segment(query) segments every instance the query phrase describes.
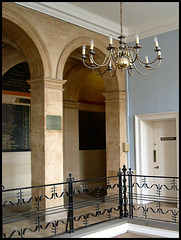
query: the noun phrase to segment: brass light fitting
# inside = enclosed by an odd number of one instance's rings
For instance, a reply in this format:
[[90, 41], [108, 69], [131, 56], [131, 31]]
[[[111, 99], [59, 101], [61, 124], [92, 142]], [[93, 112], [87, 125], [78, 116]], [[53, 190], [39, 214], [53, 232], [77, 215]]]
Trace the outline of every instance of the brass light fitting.
[[[107, 48], [108, 51], [102, 64], [98, 64], [94, 59], [95, 52], [93, 50], [94, 46], [94, 42], [92, 38], [90, 46], [90, 51], [88, 52], [89, 58], [89, 62], [87, 62], [86, 49], [86, 48], [85, 44], [82, 48], [82, 60], [84, 65], [89, 68], [92, 69], [93, 72], [98, 75], [102, 75], [108, 71], [109, 72], [111, 77], [114, 77], [116, 73], [117, 69], [127, 69], [130, 76], [132, 76], [134, 68], [138, 73], [142, 75], [146, 75], [149, 71], [158, 68], [161, 63], [161, 59], [164, 59], [161, 55], [161, 49], [159, 46], [158, 41], [156, 37], [154, 37], [155, 48], [154, 50], [157, 54], [156, 58], [153, 61], [149, 62], [147, 54], [145, 57], [145, 61], [142, 61], [139, 56], [139, 50], [142, 48], [139, 44], [139, 38], [138, 34], [136, 34], [135, 39], [135, 44], [132, 48], [132, 46], [127, 46], [126, 42], [122, 41], [125, 37], [122, 33], [122, 2], [120, 2], [120, 17], [121, 35], [118, 37], [120, 46], [118, 47], [113, 46], [113, 39], [111, 34], [110, 33], [109, 40], [109, 45]], [[137, 62], [145, 71], [146, 72], [141, 72], [136, 65]], [[100, 68], [106, 67], [107, 66], [106, 70], [104, 69], [101, 73]], [[156, 66], [151, 64], [153, 64], [157, 61], [158, 62]], [[96, 70], [99, 69], [99, 72]]]

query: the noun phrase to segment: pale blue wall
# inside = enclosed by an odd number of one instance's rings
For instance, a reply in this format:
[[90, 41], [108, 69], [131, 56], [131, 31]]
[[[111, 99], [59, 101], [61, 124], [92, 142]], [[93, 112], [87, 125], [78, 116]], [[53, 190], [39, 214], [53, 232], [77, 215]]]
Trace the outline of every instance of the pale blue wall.
[[[179, 30], [175, 30], [163, 34], [157, 35], [158, 42], [163, 51], [162, 52], [163, 59], [161, 64], [158, 69], [149, 72], [148, 75], [144, 76], [139, 75], [135, 70], [132, 77], [128, 76], [128, 81], [127, 85], [128, 91], [128, 111], [128, 122], [129, 126], [128, 133], [129, 134], [128, 138], [130, 145], [130, 151], [128, 155], [128, 166], [135, 170], [135, 158], [134, 123], [134, 115], [139, 114], [153, 113], [166, 112], [179, 111]], [[141, 39], [140, 44], [142, 48], [139, 53], [144, 53], [143, 57], [148, 54], [150, 62], [154, 58], [152, 54], [154, 48], [154, 44], [153, 37], [148, 37], [150, 38]], [[134, 42], [130, 42], [127, 46], [134, 45]]]

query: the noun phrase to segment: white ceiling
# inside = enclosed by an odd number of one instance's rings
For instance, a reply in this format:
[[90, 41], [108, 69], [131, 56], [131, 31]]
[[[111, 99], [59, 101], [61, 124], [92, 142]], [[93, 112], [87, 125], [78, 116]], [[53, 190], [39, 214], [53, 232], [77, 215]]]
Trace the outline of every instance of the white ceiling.
[[[123, 18], [124, 26], [128, 28], [132, 28], [143, 23], [145, 24], [154, 20], [161, 21], [171, 17], [176, 17], [178, 22], [179, 8], [179, 2], [124, 2], [122, 3], [123, 7]], [[107, 19], [116, 23], [120, 23], [120, 3], [118, 2], [67, 2], [70, 4], [88, 11]]]
[[[47, 14], [64, 20], [102, 34], [108, 36], [111, 32], [113, 36], [116, 40], [120, 33], [120, 2], [13, 2]], [[123, 32], [127, 37], [127, 41], [132, 41], [137, 32], [141, 38], [143, 38], [158, 34], [177, 29], [179, 28], [179, 2], [123, 2]]]
[[[136, 31], [144, 32], [140, 29], [144, 29], [149, 27], [153, 24], [156, 27], [161, 25], [166, 27], [167, 26], [175, 23], [175, 27], [178, 28], [179, 22], [179, 2], [122, 2], [123, 10], [122, 8], [123, 20], [123, 24], [128, 30], [128, 35], [135, 34], [138, 32]], [[75, 6], [83, 9], [90, 12], [107, 19], [111, 21], [120, 24], [120, 2], [68, 2]]]

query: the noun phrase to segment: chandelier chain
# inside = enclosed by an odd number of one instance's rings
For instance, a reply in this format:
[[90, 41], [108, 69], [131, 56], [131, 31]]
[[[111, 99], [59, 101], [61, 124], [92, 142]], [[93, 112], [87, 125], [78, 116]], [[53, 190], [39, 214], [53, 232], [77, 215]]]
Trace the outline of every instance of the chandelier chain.
[[123, 31], [123, 27], [122, 24], [123, 26], [123, 22], [122, 9], [122, 2], [120, 2], [120, 20], [121, 32], [121, 36]]

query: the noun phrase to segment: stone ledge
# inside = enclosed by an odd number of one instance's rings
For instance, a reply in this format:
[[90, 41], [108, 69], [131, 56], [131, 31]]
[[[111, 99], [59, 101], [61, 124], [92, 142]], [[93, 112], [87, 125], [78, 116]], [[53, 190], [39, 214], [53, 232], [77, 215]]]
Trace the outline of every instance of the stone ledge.
[[112, 220], [90, 226], [83, 228], [75, 230], [75, 232], [70, 234], [68, 233], [63, 234], [52, 237], [55, 238], [60, 238], [60, 236], [64, 238], [112, 238], [117, 236], [128, 232], [131, 233], [140, 234], [156, 238], [158, 237], [177, 238], [179, 237], [179, 225], [174, 223], [161, 222], [157, 221], [140, 219], [115, 219], [117, 220]]

